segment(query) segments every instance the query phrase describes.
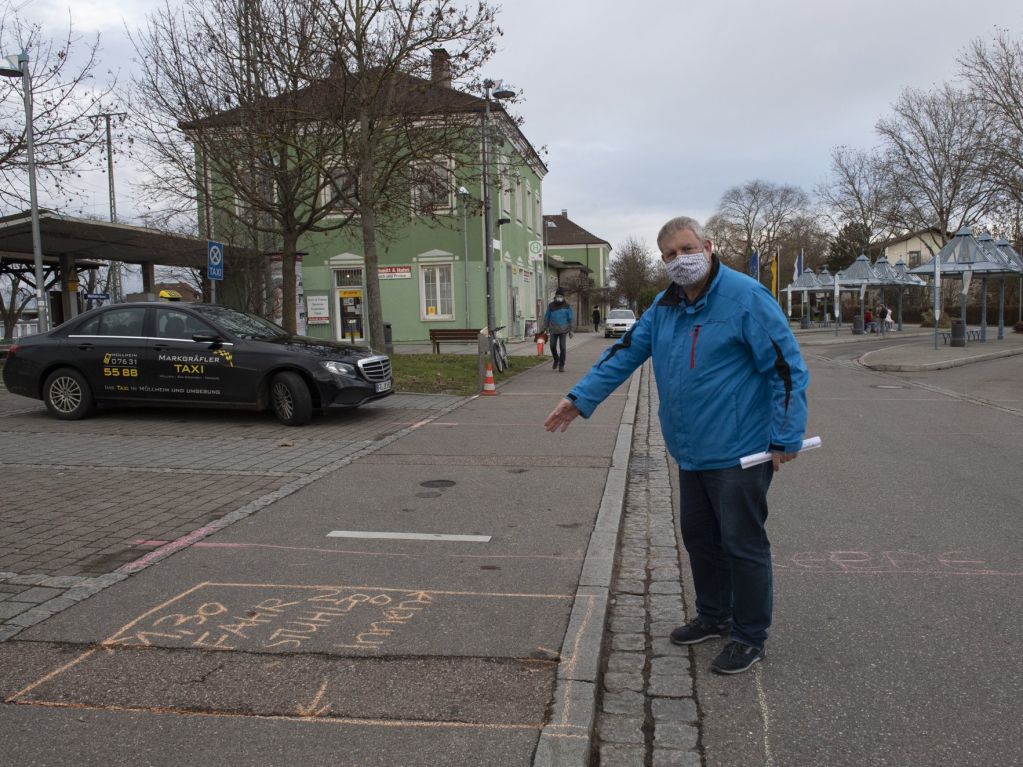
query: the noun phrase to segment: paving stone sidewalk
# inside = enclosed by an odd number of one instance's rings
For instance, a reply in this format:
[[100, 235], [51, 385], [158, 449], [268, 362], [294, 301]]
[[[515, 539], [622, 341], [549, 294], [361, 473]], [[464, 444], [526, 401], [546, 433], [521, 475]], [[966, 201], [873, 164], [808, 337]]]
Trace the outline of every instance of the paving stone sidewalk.
[[644, 366], [637, 411], [616, 582], [613, 587], [609, 615], [606, 662], [594, 745], [601, 767], [698, 767], [702, 764], [698, 724], [699, 711], [693, 685], [691, 651], [670, 644], [669, 633], [685, 620], [669, 464], [657, 417], [658, 399], [649, 363]]
[[58, 421], [48, 417], [42, 404], [0, 390], [0, 463], [4, 468], [5, 503], [0, 504], [0, 642], [127, 577], [132, 563], [171, 542], [201, 531], [220, 529], [389, 442], [412, 427], [451, 409], [464, 399], [456, 396], [398, 394], [355, 411], [318, 417], [304, 429], [288, 429], [261, 413], [151, 410], [113, 410], [83, 421]]

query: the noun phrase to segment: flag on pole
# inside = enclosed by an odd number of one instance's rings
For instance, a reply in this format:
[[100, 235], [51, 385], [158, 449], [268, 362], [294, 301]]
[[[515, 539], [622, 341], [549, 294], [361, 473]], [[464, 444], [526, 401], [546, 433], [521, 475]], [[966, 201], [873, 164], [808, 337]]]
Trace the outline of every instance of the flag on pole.
[[801, 275], [804, 269], [803, 264], [804, 254], [802, 249], [801, 249], [795, 261], [794, 266], [794, 281], [798, 279]]
[[759, 281], [760, 275], [760, 264], [758, 251], [753, 250], [749, 260], [748, 271], [749, 275], [754, 279]]
[[776, 299], [779, 297], [778, 288], [778, 254], [776, 252], [771, 261], [771, 290], [772, 294]]

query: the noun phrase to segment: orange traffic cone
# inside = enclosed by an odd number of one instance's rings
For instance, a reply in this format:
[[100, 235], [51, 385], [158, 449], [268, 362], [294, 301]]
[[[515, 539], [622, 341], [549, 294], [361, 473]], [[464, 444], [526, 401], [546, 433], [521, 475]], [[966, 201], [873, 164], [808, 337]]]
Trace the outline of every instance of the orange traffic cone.
[[485, 378], [481, 395], [486, 395], [493, 396], [497, 394], [491, 362], [487, 360]]

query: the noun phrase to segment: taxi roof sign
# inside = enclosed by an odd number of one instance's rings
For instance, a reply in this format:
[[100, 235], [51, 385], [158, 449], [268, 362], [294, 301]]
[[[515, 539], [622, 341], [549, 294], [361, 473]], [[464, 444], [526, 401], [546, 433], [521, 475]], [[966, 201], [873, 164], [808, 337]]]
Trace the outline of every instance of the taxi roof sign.
[[177, 290], [164, 289], [159, 292], [159, 298], [163, 300], [172, 301], [182, 301], [182, 296]]

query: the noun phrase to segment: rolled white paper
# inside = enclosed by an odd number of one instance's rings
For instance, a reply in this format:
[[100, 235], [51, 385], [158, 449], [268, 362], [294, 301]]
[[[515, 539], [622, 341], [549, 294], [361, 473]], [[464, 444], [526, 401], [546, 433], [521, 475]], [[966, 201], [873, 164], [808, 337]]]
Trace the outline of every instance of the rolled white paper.
[[[740, 458], [741, 467], [744, 469], [772, 460], [772, 452], [761, 452]], [[822, 443], [820, 436], [814, 436], [804, 440], [799, 452], [821, 447]]]

